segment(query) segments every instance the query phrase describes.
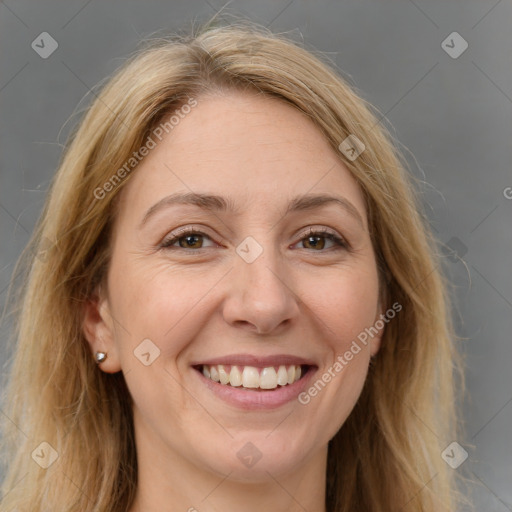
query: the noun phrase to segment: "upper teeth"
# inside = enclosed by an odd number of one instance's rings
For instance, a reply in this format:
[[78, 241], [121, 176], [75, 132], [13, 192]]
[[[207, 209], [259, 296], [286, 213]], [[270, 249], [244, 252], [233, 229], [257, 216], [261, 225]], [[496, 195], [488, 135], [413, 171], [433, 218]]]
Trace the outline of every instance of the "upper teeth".
[[268, 389], [275, 389], [278, 385], [283, 386], [291, 384], [300, 379], [301, 375], [301, 366], [295, 365], [286, 366], [282, 365], [277, 368], [271, 367], [260, 369], [250, 366], [239, 367], [235, 366], [219, 365], [203, 365], [202, 371], [204, 376], [222, 384], [236, 387]]

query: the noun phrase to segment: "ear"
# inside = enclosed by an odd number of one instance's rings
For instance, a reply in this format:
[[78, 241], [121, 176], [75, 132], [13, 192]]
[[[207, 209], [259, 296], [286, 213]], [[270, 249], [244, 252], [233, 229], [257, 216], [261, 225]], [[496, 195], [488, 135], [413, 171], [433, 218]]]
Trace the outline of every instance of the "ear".
[[102, 290], [98, 287], [98, 291], [85, 303], [83, 310], [83, 321], [82, 325], [83, 331], [92, 353], [91, 357], [95, 358], [95, 352], [106, 352], [107, 358], [99, 366], [101, 370], [107, 373], [115, 373], [121, 370], [120, 360], [117, 348], [113, 318], [110, 313], [110, 308], [108, 298], [102, 294]]

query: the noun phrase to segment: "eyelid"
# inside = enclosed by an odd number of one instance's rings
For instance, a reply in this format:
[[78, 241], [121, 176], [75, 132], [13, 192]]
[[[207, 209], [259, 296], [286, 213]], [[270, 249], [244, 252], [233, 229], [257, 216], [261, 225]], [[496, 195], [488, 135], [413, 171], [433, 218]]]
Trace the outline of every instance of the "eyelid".
[[[215, 242], [214, 237], [206, 232], [205, 233], [205, 229], [199, 226], [191, 225], [176, 228], [173, 232], [166, 235], [159, 245], [160, 248], [168, 249], [172, 248], [175, 243], [181, 238], [185, 236], [195, 234], [200, 235], [209, 239], [216, 245], [220, 245], [219, 243]], [[198, 249], [191, 249], [190, 251], [198, 252], [206, 248], [200, 248]]]
[[[309, 236], [323, 236], [326, 238], [330, 238], [340, 249], [351, 250], [351, 246], [347, 239], [343, 235], [339, 234], [336, 230], [323, 226], [310, 226], [303, 231], [298, 234], [299, 240], [292, 245], [296, 245]], [[328, 252], [326, 251], [317, 251], [320, 252]]]
[[[291, 247], [298, 244], [309, 236], [322, 236], [329, 239], [340, 249], [351, 250], [351, 246], [344, 236], [337, 233], [334, 229], [323, 226], [310, 226], [298, 233], [295, 237], [299, 237], [297, 241], [293, 243]], [[159, 246], [164, 249], [172, 249], [170, 248], [180, 249], [172, 246], [181, 238], [190, 234], [199, 235], [208, 238], [214, 244], [218, 246], [221, 245], [215, 241], [214, 237], [205, 232], [202, 227], [193, 225], [179, 227], [163, 239]], [[199, 252], [210, 247], [202, 247], [197, 249], [182, 249], [189, 252]], [[327, 251], [312, 251], [315, 252], [329, 252]], [[225, 243], [223, 239], [221, 243]]]
[[337, 237], [345, 241], [344, 237], [337, 233], [334, 229], [323, 226], [309, 226], [295, 236], [299, 236], [301, 240], [305, 237], [314, 234], [329, 234]]

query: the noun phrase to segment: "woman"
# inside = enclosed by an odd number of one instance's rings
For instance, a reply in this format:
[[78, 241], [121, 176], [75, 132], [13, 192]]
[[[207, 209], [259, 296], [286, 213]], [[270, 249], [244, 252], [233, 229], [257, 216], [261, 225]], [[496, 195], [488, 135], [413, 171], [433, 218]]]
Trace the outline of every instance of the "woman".
[[456, 499], [452, 471], [440, 455], [456, 434], [452, 369], [456, 360], [444, 286], [433, 239], [420, 213], [409, 181], [391, 142], [368, 107], [326, 64], [293, 43], [254, 27], [211, 28], [190, 39], [160, 40], [134, 57], [111, 79], [90, 108], [68, 148], [52, 187], [37, 231], [19, 318], [18, 341], [11, 374], [5, 438], [8, 466], [1, 511], [160, 511], [164, 510], [453, 511]]

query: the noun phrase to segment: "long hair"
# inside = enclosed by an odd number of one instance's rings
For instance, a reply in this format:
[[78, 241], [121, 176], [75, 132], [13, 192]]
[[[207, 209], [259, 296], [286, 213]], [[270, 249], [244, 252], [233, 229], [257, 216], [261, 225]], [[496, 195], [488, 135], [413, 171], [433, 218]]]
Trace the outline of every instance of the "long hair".
[[[336, 151], [359, 184], [365, 198], [371, 238], [378, 263], [385, 307], [400, 303], [401, 311], [385, 327], [380, 350], [372, 361], [363, 391], [353, 411], [328, 446], [326, 505], [327, 512], [451, 512], [457, 502], [452, 472], [440, 455], [457, 434], [455, 395], [458, 361], [450, 319], [447, 287], [442, 275], [436, 242], [428, 227], [402, 157], [374, 111], [326, 61], [286, 38], [250, 24], [239, 23], [223, 27], [208, 27], [189, 37], [158, 38], [130, 58], [100, 90], [71, 139], [52, 184], [34, 236], [18, 265], [17, 273], [24, 276], [16, 316], [16, 337], [5, 408], [4, 453], [7, 469], [0, 511], [39, 512], [126, 511], [132, 503], [137, 483], [137, 467], [130, 396], [121, 373], [107, 374], [97, 370], [82, 330], [83, 305], [104, 282], [109, 263], [111, 231], [119, 194], [137, 168], [118, 173], [114, 185], [111, 178], [144, 143], [163, 118], [200, 95], [221, 90], [248, 90], [284, 101], [311, 119]], [[366, 149], [354, 160], [337, 148], [350, 135], [363, 143]], [[58, 457], [46, 470], [35, 462], [44, 455]]]

